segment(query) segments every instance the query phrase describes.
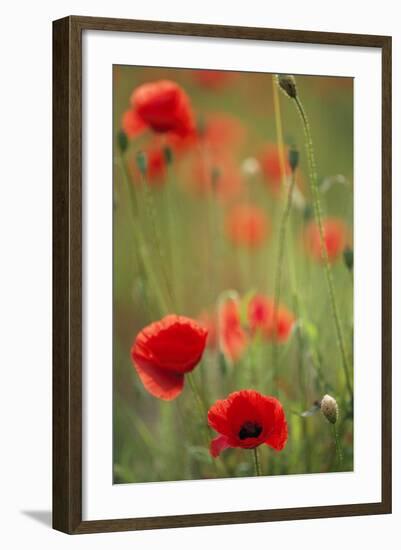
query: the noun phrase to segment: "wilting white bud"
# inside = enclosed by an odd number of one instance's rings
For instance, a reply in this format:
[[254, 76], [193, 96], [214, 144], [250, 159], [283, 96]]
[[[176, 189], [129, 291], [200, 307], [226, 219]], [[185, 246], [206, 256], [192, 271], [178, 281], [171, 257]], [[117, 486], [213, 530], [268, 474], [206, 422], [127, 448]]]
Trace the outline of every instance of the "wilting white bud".
[[260, 171], [260, 165], [257, 159], [252, 157], [247, 157], [242, 163], [241, 168], [242, 172], [246, 175], [251, 176], [258, 174]]
[[327, 394], [321, 400], [320, 408], [322, 413], [330, 423], [335, 424], [338, 418], [338, 406], [336, 400], [332, 397]]

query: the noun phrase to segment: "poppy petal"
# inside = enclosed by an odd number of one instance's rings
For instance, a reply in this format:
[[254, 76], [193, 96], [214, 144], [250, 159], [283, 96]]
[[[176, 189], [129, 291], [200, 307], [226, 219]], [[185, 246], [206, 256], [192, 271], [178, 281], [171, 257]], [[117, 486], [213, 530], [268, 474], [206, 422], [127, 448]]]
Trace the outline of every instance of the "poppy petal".
[[164, 370], [149, 364], [142, 362], [135, 361], [134, 365], [139, 376], [144, 386], [149, 393], [158, 398], [165, 400], [171, 400], [178, 396], [182, 392], [184, 384], [184, 375], [180, 373]]
[[282, 450], [285, 446], [288, 438], [288, 428], [283, 409], [279, 403], [277, 404], [274, 421], [274, 426], [273, 431], [269, 435], [265, 442], [269, 446], [278, 451]]
[[220, 435], [213, 439], [210, 444], [210, 452], [211, 456], [215, 458], [219, 456], [222, 451], [230, 447], [228, 438], [222, 435]]

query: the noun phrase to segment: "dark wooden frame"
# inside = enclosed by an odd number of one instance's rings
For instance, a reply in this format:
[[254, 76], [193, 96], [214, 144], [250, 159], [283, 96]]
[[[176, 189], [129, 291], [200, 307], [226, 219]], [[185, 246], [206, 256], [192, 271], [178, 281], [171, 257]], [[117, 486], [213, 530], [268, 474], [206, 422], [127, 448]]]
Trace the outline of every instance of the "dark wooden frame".
[[[70, 534], [275, 521], [391, 513], [391, 239], [391, 37], [290, 30], [98, 18], [71, 16], [53, 22], [53, 528]], [[360, 504], [202, 514], [176, 516], [82, 521], [82, 344], [82, 279], [81, 142], [81, 78], [82, 30], [99, 30], [189, 36], [213, 37], [381, 48], [382, 54], [382, 497], [380, 502]]]

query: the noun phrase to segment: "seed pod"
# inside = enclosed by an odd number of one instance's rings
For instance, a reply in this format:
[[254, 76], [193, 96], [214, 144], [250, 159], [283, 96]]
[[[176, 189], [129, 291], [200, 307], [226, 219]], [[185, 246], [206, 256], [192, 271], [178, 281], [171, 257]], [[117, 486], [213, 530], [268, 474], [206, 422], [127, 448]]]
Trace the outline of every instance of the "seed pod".
[[332, 397], [330, 395], [326, 394], [322, 399], [320, 404], [320, 408], [322, 413], [331, 424], [335, 424], [338, 418], [338, 406], [336, 400]]
[[285, 75], [278, 75], [277, 78], [278, 84], [279, 86], [286, 95], [292, 99], [298, 98], [297, 97], [297, 88], [295, 79], [293, 75], [283, 74]]
[[294, 172], [297, 167], [299, 163], [299, 151], [294, 147], [290, 147], [288, 155], [288, 159], [292, 172]]
[[349, 247], [346, 247], [343, 253], [343, 256], [344, 262], [349, 271], [352, 271], [353, 269], [354, 254], [352, 249], [348, 246]]

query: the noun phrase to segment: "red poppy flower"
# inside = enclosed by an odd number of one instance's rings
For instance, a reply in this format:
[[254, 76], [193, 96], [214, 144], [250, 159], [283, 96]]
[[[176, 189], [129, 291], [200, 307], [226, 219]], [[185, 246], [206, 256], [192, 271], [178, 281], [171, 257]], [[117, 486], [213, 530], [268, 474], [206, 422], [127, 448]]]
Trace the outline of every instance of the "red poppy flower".
[[[266, 182], [270, 189], [274, 194], [278, 194], [281, 189], [282, 178], [279, 148], [273, 144], [267, 144], [259, 155], [259, 161], [261, 168], [261, 170]], [[285, 157], [284, 162], [285, 174], [286, 178], [290, 175], [291, 171], [286, 152], [284, 152]]]
[[224, 355], [230, 360], [235, 361], [241, 357], [248, 343], [248, 338], [244, 330], [241, 325], [239, 308], [237, 302], [231, 299], [225, 302], [219, 307], [218, 318], [218, 325], [220, 348]]
[[228, 71], [210, 70], [194, 70], [193, 74], [196, 81], [202, 87], [216, 91], [221, 89], [232, 83], [236, 76], [236, 73]]
[[295, 316], [287, 309], [281, 305], [278, 307], [276, 324], [274, 318], [274, 299], [259, 295], [255, 295], [250, 301], [248, 307], [248, 319], [250, 328], [253, 333], [259, 332], [268, 340], [272, 339], [282, 343], [287, 341], [290, 335], [295, 322]]
[[270, 334], [273, 320], [274, 302], [272, 299], [261, 295], [256, 295], [249, 301], [248, 308], [248, 320], [250, 328], [253, 333], [260, 331], [265, 335]]
[[270, 235], [271, 231], [271, 227], [270, 222], [262, 209], [252, 205], [241, 204], [233, 207], [227, 216], [225, 225], [226, 233], [230, 240], [236, 245], [251, 248], [259, 248]]
[[146, 390], [155, 397], [166, 400], [174, 399], [182, 392], [184, 383], [184, 374], [193, 370], [200, 360], [204, 351], [208, 331], [191, 319], [182, 316], [168, 315], [161, 320], [153, 323], [143, 329], [137, 336], [131, 350], [131, 357], [135, 368]]
[[172, 132], [182, 137], [192, 134], [195, 130], [195, 124], [189, 98], [183, 89], [174, 82], [166, 80], [162, 80], [156, 82], [146, 83], [135, 89], [131, 97], [131, 105], [137, 117], [143, 121], [145, 125], [149, 127], [154, 131], [160, 133]]
[[[341, 256], [348, 242], [348, 232], [346, 224], [342, 220], [334, 218], [328, 218], [323, 221], [324, 242], [329, 261], [333, 262]], [[319, 261], [323, 260], [319, 229], [317, 223], [313, 221], [307, 225], [305, 232], [305, 245], [307, 250], [312, 257]]]
[[271, 331], [272, 338], [279, 342], [286, 342], [290, 335], [293, 328], [295, 322], [295, 318], [293, 314], [287, 309], [283, 306], [279, 306], [277, 313], [277, 320], [276, 327], [272, 326], [272, 333]]
[[233, 393], [223, 400], [218, 400], [208, 411], [208, 422], [210, 426], [221, 435], [213, 439], [210, 446], [210, 452], [213, 457], [217, 457], [226, 448], [234, 448], [253, 449], [263, 443], [280, 452], [286, 445], [288, 434], [287, 423], [282, 405], [275, 397], [265, 396], [253, 390], [242, 390]]
[[244, 142], [246, 135], [246, 130], [240, 120], [234, 116], [224, 113], [213, 113], [206, 116], [204, 131], [201, 138], [210, 150], [215, 151], [238, 149]]
[[128, 138], [132, 138], [136, 137], [142, 133], [146, 129], [146, 125], [144, 121], [139, 117], [135, 111], [131, 109], [126, 111], [125, 112], [122, 117], [122, 128], [124, 132], [128, 137]]

